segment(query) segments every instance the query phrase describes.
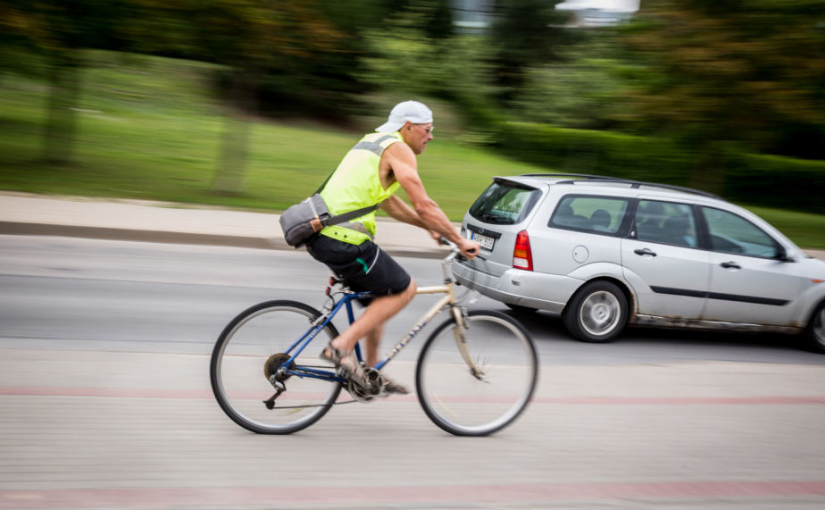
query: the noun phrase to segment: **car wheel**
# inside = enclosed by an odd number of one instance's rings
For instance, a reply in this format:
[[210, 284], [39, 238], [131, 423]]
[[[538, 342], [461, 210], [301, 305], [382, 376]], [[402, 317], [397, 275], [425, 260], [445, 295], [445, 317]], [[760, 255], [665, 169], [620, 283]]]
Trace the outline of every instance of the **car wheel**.
[[807, 327], [806, 332], [809, 348], [817, 352], [825, 353], [825, 301], [824, 301], [818, 305]]
[[569, 332], [578, 340], [595, 343], [602, 343], [611, 341], [621, 332], [627, 320], [628, 312], [628, 304], [625, 295], [617, 285], [607, 281], [596, 281], [587, 284], [580, 289], [567, 304], [563, 314], [564, 323]]
[[520, 313], [532, 313], [538, 311], [536, 310], [538, 309], [529, 307], [518, 305], [507, 303], [505, 303], [507, 307], [508, 307], [515, 312]]

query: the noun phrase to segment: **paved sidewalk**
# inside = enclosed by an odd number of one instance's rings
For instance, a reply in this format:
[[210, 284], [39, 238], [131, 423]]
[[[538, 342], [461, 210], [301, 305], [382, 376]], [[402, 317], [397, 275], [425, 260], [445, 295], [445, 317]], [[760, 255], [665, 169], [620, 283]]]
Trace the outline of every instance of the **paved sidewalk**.
[[[236, 426], [219, 409], [209, 388], [209, 361], [206, 355], [9, 349], [0, 359], [0, 509], [116, 508], [387, 509], [499, 509], [810, 510], [825, 508], [825, 441], [821, 440], [825, 411], [825, 370], [818, 366], [708, 362], [661, 363], [620, 366], [544, 366], [535, 397], [524, 415], [509, 428], [489, 438], [456, 438], [440, 430], [427, 419], [413, 394], [372, 403], [338, 406], [311, 428], [290, 436], [257, 436]], [[399, 380], [414, 387], [414, 363], [402, 360], [392, 369]]]
[[[191, 244], [204, 244], [292, 250], [284, 241], [278, 214], [250, 212], [147, 201], [94, 199], [75, 197], [50, 197], [21, 193], [0, 192], [0, 234], [56, 235], [92, 238]], [[386, 251], [398, 256], [443, 257], [447, 248], [437, 246], [427, 233], [418, 228], [389, 219], [379, 218], [376, 240]], [[813, 256], [825, 259], [825, 251], [805, 250]]]
[[[76, 197], [59, 198], [19, 193], [0, 193], [0, 234], [56, 235], [62, 236], [189, 244], [203, 244], [293, 250], [284, 240], [278, 214], [262, 213], [144, 201], [91, 199]], [[376, 240], [386, 251], [399, 256], [444, 257], [447, 248], [437, 246], [430, 236], [420, 228], [379, 217]]]

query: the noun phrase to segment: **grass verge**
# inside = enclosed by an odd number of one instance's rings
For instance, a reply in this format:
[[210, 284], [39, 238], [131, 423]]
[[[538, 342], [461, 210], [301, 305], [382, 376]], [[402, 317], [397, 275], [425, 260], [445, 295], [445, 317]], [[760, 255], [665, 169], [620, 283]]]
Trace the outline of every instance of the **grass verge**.
[[[313, 193], [362, 133], [301, 124], [253, 121], [249, 155], [242, 190], [237, 195], [221, 195], [211, 191], [225, 124], [222, 108], [209, 91], [209, 75], [216, 68], [206, 64], [154, 57], [132, 56], [125, 60], [121, 55], [104, 52], [88, 52], [94, 66], [83, 71], [83, 93], [77, 109], [78, 126], [74, 164], [64, 167], [41, 162], [42, 135], [48, 88], [43, 81], [5, 74], [0, 81], [0, 189], [47, 194], [143, 199], [259, 210], [281, 210]], [[419, 160], [420, 173], [428, 191], [452, 220], [458, 220], [495, 175], [510, 175], [548, 170], [504, 158], [487, 150], [460, 145], [454, 121], [449, 120]], [[750, 208], [806, 248], [825, 248], [825, 216], [759, 208]], [[365, 123], [363, 133], [375, 123]], [[437, 118], [443, 108], [435, 108]], [[455, 118], [448, 111], [445, 118]]]

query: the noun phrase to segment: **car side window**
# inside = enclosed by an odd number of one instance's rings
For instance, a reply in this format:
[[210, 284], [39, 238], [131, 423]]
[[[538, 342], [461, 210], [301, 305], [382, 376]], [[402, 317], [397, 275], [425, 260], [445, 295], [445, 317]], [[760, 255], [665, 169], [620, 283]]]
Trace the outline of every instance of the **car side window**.
[[551, 218], [548, 226], [569, 229], [606, 234], [615, 234], [619, 229], [628, 206], [628, 200], [614, 197], [584, 196], [577, 195], [567, 195], [560, 200]]
[[735, 214], [719, 209], [708, 207], [701, 207], [702, 214], [707, 225], [710, 237], [711, 249], [717, 252], [731, 253], [763, 258], [775, 258], [779, 252], [779, 245], [773, 238], [751, 222]]
[[670, 202], [647, 200], [640, 200], [634, 217], [635, 235], [638, 240], [687, 247], [697, 247], [696, 226], [690, 205]]

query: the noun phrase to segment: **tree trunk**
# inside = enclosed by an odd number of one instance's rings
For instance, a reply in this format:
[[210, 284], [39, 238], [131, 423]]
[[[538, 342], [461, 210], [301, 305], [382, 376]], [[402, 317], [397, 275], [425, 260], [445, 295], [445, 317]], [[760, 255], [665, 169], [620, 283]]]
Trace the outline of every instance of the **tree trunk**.
[[77, 126], [76, 111], [80, 90], [81, 69], [79, 59], [75, 56], [67, 58], [58, 58], [53, 62], [49, 71], [50, 87], [50, 92], [48, 104], [47, 121], [45, 128], [42, 158], [46, 162], [54, 164], [67, 164], [72, 162]]
[[224, 120], [224, 129], [216, 174], [211, 186], [212, 193], [231, 195], [237, 194], [242, 190], [248, 156], [250, 139], [252, 130], [252, 124], [245, 116], [255, 111], [257, 104], [254, 95], [254, 81], [252, 73], [239, 70], [234, 77], [231, 92], [230, 105]]

